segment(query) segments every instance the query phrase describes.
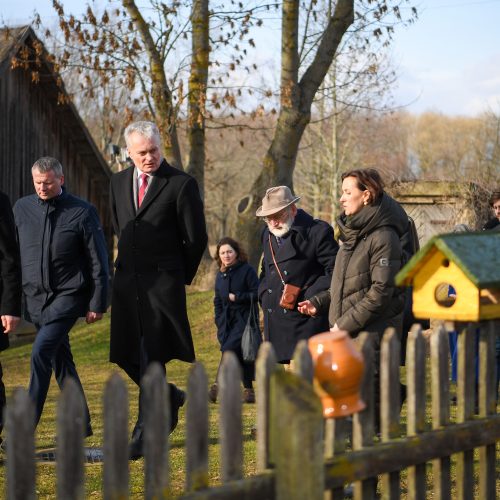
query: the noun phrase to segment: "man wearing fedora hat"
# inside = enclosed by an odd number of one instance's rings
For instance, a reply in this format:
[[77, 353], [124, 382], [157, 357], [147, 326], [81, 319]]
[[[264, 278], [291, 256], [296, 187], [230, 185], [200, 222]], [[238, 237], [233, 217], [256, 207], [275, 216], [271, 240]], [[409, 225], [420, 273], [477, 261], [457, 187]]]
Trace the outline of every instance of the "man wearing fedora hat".
[[314, 219], [302, 209], [297, 209], [296, 204], [301, 198], [294, 195], [286, 185], [268, 188], [256, 215], [264, 220], [266, 226], [262, 234], [263, 256], [259, 289], [259, 299], [264, 315], [264, 335], [266, 340], [272, 342], [279, 363], [288, 363], [293, 356], [293, 352], [298, 341], [329, 329], [328, 318], [320, 315], [313, 317], [301, 314], [297, 309], [296, 304], [329, 287], [338, 247], [335, 240], [332, 227], [326, 222]]

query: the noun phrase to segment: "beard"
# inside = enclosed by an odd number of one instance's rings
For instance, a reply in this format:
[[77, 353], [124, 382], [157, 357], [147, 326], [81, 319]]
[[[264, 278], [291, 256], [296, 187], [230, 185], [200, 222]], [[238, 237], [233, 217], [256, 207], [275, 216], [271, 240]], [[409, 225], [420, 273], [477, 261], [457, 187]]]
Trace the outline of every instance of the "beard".
[[293, 216], [289, 216], [285, 221], [281, 223], [281, 227], [279, 228], [272, 228], [268, 226], [269, 231], [275, 236], [280, 238], [285, 236], [290, 231], [294, 221], [294, 217]]

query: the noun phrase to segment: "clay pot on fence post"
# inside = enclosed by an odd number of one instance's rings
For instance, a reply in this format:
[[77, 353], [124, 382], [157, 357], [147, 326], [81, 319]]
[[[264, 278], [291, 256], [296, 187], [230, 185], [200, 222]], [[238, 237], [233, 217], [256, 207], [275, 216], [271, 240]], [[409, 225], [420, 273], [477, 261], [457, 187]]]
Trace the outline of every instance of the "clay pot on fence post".
[[359, 390], [364, 370], [364, 358], [346, 331], [331, 331], [312, 336], [308, 341], [308, 345], [314, 365], [314, 389], [322, 401], [324, 418], [333, 418], [344, 417], [363, 410], [366, 406], [360, 397]]

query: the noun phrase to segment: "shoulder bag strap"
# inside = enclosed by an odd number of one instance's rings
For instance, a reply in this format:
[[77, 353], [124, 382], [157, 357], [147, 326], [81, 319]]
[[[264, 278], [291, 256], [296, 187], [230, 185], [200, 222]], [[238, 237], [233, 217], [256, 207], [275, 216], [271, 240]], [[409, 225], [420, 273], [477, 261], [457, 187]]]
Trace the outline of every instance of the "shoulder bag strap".
[[275, 256], [275, 254], [272, 245], [271, 239], [271, 235], [269, 232], [269, 245], [270, 249], [274, 264], [279, 275], [282, 283], [284, 285], [286, 284], [281, 273], [276, 261]]

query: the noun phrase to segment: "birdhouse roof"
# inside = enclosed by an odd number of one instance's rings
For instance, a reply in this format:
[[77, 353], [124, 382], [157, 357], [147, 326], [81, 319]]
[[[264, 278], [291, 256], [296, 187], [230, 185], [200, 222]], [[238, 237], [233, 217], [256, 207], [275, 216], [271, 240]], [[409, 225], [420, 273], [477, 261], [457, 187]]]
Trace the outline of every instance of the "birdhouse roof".
[[396, 276], [395, 280], [397, 285], [402, 286], [411, 284], [415, 275], [426, 263], [432, 254], [433, 247], [438, 249], [451, 261], [457, 265], [477, 288], [500, 288], [500, 232], [487, 232], [478, 233], [454, 233], [441, 235], [433, 237], [420, 251], [415, 254]]

